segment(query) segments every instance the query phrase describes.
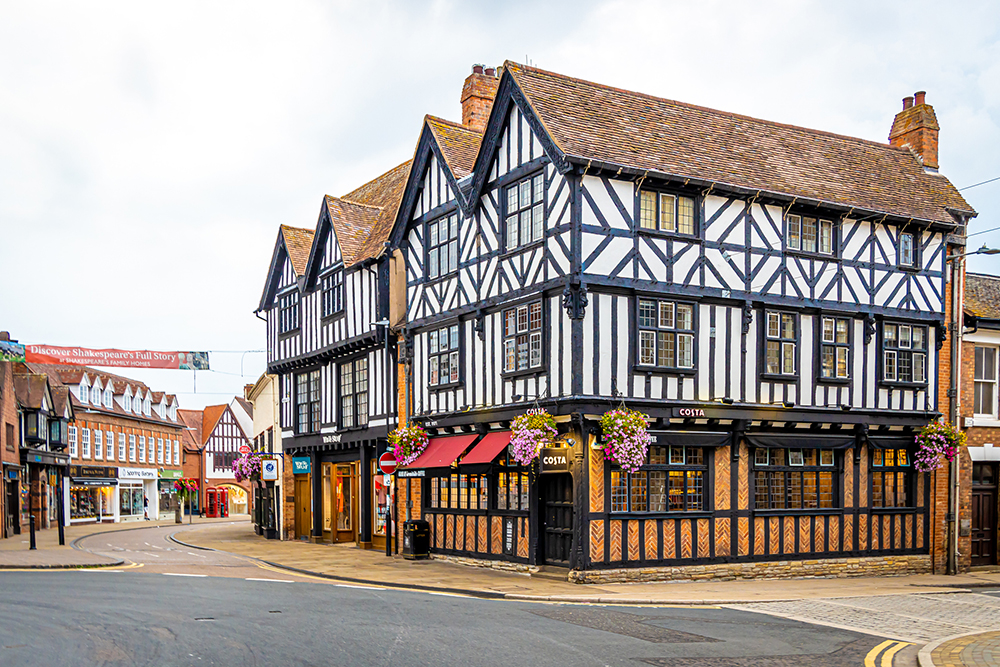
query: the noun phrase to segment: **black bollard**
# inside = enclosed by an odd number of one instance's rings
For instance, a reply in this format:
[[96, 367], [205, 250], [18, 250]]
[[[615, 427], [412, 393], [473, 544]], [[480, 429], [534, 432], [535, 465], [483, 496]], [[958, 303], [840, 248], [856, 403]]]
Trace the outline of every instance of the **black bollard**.
[[392, 556], [392, 530], [393, 526], [391, 518], [391, 512], [388, 506], [386, 508], [385, 523], [386, 556]]
[[33, 513], [30, 517], [30, 550], [36, 550], [35, 529], [35, 516]]

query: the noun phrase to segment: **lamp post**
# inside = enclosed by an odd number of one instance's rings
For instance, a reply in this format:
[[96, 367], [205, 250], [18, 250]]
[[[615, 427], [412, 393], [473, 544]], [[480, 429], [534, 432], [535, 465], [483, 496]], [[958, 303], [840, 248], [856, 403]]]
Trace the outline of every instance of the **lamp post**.
[[[960, 415], [959, 410], [962, 327], [959, 321], [960, 314], [964, 309], [964, 283], [960, 278], [964, 276], [963, 263], [964, 258], [974, 255], [991, 255], [1000, 254], [1000, 249], [989, 248], [984, 244], [980, 249], [969, 252], [964, 252], [946, 256], [946, 262], [951, 264], [952, 295], [949, 328], [951, 334], [949, 402], [949, 420], [956, 430], [960, 429]], [[959, 495], [958, 454], [949, 466], [948, 509], [946, 519], [948, 534], [948, 547], [946, 573], [950, 575], [957, 575], [958, 561], [958, 540], [957, 519], [959, 511]]]

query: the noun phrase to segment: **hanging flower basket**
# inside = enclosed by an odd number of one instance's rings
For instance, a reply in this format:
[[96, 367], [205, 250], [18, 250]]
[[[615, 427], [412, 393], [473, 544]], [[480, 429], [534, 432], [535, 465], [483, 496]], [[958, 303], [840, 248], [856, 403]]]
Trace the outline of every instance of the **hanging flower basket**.
[[189, 478], [183, 478], [174, 482], [174, 489], [181, 497], [185, 498], [192, 497], [199, 489], [197, 480]]
[[965, 445], [966, 439], [965, 433], [958, 431], [949, 423], [937, 421], [926, 425], [916, 437], [917, 450], [914, 456], [914, 467], [921, 472], [933, 472], [942, 466], [944, 461], [953, 461], [960, 447]]
[[415, 423], [398, 427], [388, 435], [388, 441], [393, 448], [393, 452], [399, 467], [407, 466], [417, 459], [427, 446], [429, 442], [427, 434], [422, 427]]
[[234, 475], [237, 482], [250, 481], [252, 482], [261, 480], [261, 456], [257, 453], [252, 452], [242, 456], [234, 461], [233, 466]]
[[551, 443], [557, 434], [557, 430], [554, 418], [545, 409], [532, 409], [514, 419], [511, 426], [510, 452], [514, 459], [521, 465], [530, 465], [538, 456], [541, 448]]
[[618, 464], [622, 470], [631, 473], [637, 472], [640, 467], [645, 464], [649, 445], [651, 440], [647, 430], [646, 415], [623, 406], [605, 413], [601, 418], [602, 437], [605, 459]]

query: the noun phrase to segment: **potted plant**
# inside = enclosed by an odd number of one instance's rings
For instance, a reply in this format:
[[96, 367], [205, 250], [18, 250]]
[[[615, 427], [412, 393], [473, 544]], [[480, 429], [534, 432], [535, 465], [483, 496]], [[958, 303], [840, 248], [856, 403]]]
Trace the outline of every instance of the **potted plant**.
[[958, 431], [949, 423], [945, 421], [935, 421], [924, 427], [915, 439], [918, 448], [914, 456], [914, 468], [921, 472], [933, 472], [942, 466], [944, 461], [953, 461], [960, 447], [965, 445], [966, 437], [964, 432]]
[[[182, 478], [174, 482], [174, 488], [183, 503], [187, 502], [189, 514], [189, 523], [191, 523], [190, 500], [199, 489], [197, 480], [189, 478]], [[176, 520], [177, 524], [181, 522], [179, 516]]]
[[607, 412], [600, 419], [605, 459], [616, 463], [625, 471], [631, 473], [637, 472], [641, 466], [645, 464], [649, 445], [651, 440], [647, 430], [647, 416], [637, 411], [630, 410], [624, 406]]
[[421, 426], [411, 422], [410, 424], [402, 425], [398, 427], [388, 435], [388, 441], [393, 448], [393, 452], [399, 467], [407, 466], [417, 459], [427, 446], [429, 442], [427, 434]]
[[510, 452], [514, 459], [521, 465], [530, 465], [538, 456], [541, 448], [551, 443], [557, 434], [555, 420], [546, 410], [538, 408], [530, 410], [514, 419], [511, 426]]

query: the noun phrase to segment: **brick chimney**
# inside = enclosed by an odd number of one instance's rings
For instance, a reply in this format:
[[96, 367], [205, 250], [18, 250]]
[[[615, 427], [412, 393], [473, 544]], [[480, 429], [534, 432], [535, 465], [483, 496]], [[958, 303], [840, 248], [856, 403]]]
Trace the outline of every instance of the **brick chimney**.
[[486, 68], [482, 65], [474, 65], [470, 76], [465, 80], [461, 94], [462, 114], [462, 124], [468, 128], [477, 132], [484, 132], [499, 82], [494, 68]]
[[932, 106], [925, 102], [926, 93], [920, 90], [911, 97], [904, 97], [903, 108], [895, 117], [889, 137], [889, 144], [898, 147], [908, 147], [921, 157], [925, 168], [935, 171], [938, 169], [938, 144], [939, 126]]

